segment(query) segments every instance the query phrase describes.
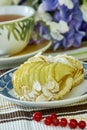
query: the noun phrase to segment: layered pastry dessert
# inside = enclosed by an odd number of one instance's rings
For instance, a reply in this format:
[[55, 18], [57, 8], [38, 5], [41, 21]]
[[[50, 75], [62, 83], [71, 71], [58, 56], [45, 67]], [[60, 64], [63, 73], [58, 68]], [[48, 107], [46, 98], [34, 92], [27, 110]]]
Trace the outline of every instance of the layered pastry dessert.
[[37, 55], [39, 56], [35, 56], [26, 61], [25, 63], [20, 65], [17, 70], [13, 73], [12, 80], [13, 86], [16, 96], [22, 100], [31, 101], [37, 101], [35, 102], [44, 101], [51, 101], [56, 100], [63, 99], [63, 97], [72, 90], [74, 86], [75, 87], [79, 84], [84, 80], [84, 69], [82, 63], [77, 59], [71, 56], [63, 55], [51, 56]]

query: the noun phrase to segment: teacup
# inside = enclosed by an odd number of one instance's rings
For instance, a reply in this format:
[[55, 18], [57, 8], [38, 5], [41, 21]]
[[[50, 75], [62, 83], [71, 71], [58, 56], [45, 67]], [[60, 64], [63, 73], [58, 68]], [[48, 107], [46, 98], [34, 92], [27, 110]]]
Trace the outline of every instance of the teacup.
[[12, 55], [21, 51], [26, 47], [29, 41], [33, 30], [34, 24], [34, 18], [35, 12], [33, 8], [28, 6], [26, 6], [20, 5], [22, 6], [16, 5], [11, 5], [9, 6], [0, 6], [0, 55]]

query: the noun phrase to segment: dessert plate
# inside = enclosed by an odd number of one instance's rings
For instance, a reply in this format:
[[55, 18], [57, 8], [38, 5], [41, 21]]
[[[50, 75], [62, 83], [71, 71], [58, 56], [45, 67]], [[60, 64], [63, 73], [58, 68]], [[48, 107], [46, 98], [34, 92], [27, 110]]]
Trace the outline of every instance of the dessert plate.
[[44, 40], [46, 41], [41, 41], [41, 43], [37, 45], [37, 44], [28, 45], [24, 50], [17, 54], [12, 56], [7, 56], [9, 55], [4, 56], [0, 56], [0, 69], [5, 69], [6, 67], [6, 69], [11, 67], [15, 67], [22, 63], [30, 57], [40, 52], [44, 52], [45, 51], [51, 46], [52, 42], [50, 41]]
[[7, 72], [0, 76], [0, 95], [12, 102], [16, 104], [23, 105], [21, 106], [36, 107], [42, 107], [46, 108], [47, 107], [51, 108], [56, 107], [61, 107], [69, 105], [73, 103], [74, 103], [85, 100], [86, 98], [87, 100], [87, 64], [85, 63], [83, 63], [85, 71], [85, 75], [84, 80], [81, 84], [76, 87], [73, 88], [70, 93], [66, 96], [65, 96], [63, 100], [54, 101], [40, 102], [39, 102], [23, 101], [18, 99], [15, 95], [12, 83], [12, 75], [13, 73], [17, 68], [11, 70]]

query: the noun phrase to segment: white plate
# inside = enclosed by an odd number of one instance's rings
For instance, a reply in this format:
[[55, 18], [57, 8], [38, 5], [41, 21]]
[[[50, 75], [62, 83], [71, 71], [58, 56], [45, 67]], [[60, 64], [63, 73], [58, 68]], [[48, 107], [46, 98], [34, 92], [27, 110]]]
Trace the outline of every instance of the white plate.
[[17, 54], [12, 56], [0, 56], [0, 69], [5, 69], [6, 67], [6, 69], [11, 67], [15, 67], [19, 65], [29, 58], [30, 57], [40, 52], [44, 52], [46, 50], [51, 46], [52, 42], [50, 41], [41, 41], [41, 43], [37, 45], [37, 44], [28, 45], [24, 50]]
[[85, 63], [83, 63], [85, 70], [86, 74], [85, 72], [84, 82], [81, 83], [81, 84], [74, 88], [72, 90], [63, 100], [54, 101], [44, 102], [36, 102], [24, 101], [17, 99], [14, 93], [12, 82], [12, 75], [13, 73], [17, 68], [11, 70], [5, 73], [1, 76], [0, 77], [0, 95], [16, 104], [19, 104], [24, 106], [33, 107], [46, 107], [44, 108], [49, 107], [49, 108], [58, 107], [63, 107], [63, 106], [78, 102], [87, 99], [87, 73], [86, 75], [87, 71], [87, 64]]

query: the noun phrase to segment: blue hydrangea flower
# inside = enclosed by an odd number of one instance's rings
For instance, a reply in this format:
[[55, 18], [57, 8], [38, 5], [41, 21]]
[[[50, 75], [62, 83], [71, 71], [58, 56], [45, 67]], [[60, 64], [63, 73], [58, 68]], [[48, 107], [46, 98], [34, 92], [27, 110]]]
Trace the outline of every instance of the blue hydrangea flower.
[[87, 41], [87, 0], [83, 0], [82, 2], [82, 6], [81, 4], [80, 8], [82, 12], [83, 21], [80, 27], [80, 30], [85, 32], [85, 36], [83, 37], [83, 41]]
[[[81, 44], [82, 39], [84, 35], [84, 31], [83, 33], [80, 29], [80, 27], [82, 23], [82, 13], [79, 7], [80, 5], [79, 6], [79, 1], [77, 0], [66, 0], [66, 3], [65, 0], [42, 0], [42, 3], [44, 11], [51, 14], [53, 18], [53, 21], [57, 23], [61, 22], [59, 21], [61, 20], [65, 21], [67, 24], [69, 28], [69, 31], [62, 34], [61, 32], [61, 35], [65, 37], [64, 38], [60, 40], [57, 40], [53, 38], [55, 37], [51, 37], [51, 39], [53, 42], [53, 46], [52, 46], [54, 50], [55, 50], [61, 46], [62, 46], [67, 49], [68, 48], [72, 46], [77, 47], [79, 47]], [[45, 35], [46, 34], [51, 32], [48, 31], [47, 33], [47, 28], [44, 27], [44, 26], [40, 28], [45, 31], [44, 32], [46, 31]], [[42, 34], [42, 37], [44, 37], [44, 34]], [[42, 32], [41, 29], [40, 32]], [[69, 3], [71, 4], [68, 4]]]
[[[38, 23], [36, 20], [36, 24], [34, 30], [35, 32], [33, 36], [33, 39], [31, 39], [31, 43], [35, 41], [36, 43], [40, 43], [39, 41], [43, 39], [43, 38], [52, 40], [53, 44], [52, 45], [52, 49], [55, 50], [59, 48], [60, 47], [64, 47], [66, 49], [72, 46], [74, 47], [78, 47], [81, 46], [81, 43], [83, 39], [87, 39], [87, 21], [83, 21], [84, 17], [86, 20], [87, 16], [86, 14], [87, 7], [86, 9], [87, 4], [87, 0], [56, 0], [35, 0], [40, 6], [38, 6], [37, 11], [38, 9], [40, 13], [42, 11], [41, 15], [38, 15], [41, 17], [38, 17]], [[58, 30], [58, 34], [57, 32], [56, 34], [57, 30], [54, 30], [58, 27], [55, 25], [58, 24], [59, 26], [60, 21], [64, 21], [62, 22], [66, 23], [66, 27], [64, 25], [59, 27], [61, 28], [59, 29]], [[34, 0], [30, 0], [29, 0], [29, 1], [30, 4], [30, 1], [33, 3]], [[62, 33], [62, 31], [63, 27], [65, 32]], [[79, 1], [82, 2], [80, 3], [84, 5], [81, 5], [79, 3]], [[28, 0], [21, 0], [24, 1], [28, 1]], [[64, 29], [66, 28], [70, 28], [68, 29]], [[56, 24], [54, 24], [55, 21]], [[40, 1], [41, 1], [41, 5], [40, 2]], [[81, 9], [82, 6], [82, 11]], [[55, 32], [50, 32], [53, 31]]]
[[72, 46], [75, 47], [79, 47], [81, 45], [81, 41], [84, 35], [83, 33], [79, 31], [72, 28], [73, 29], [69, 29], [71, 30], [66, 34], [65, 33], [65, 37], [61, 42], [63, 45], [65, 49], [66, 49]]
[[58, 5], [58, 0], [42, 0], [43, 7], [45, 11], [52, 11], [56, 9]]
[[83, 21], [80, 28], [81, 31], [85, 32], [85, 34], [82, 40], [85, 41], [87, 41], [87, 21], [86, 23], [83, 19]]

